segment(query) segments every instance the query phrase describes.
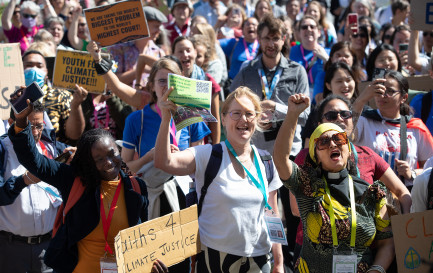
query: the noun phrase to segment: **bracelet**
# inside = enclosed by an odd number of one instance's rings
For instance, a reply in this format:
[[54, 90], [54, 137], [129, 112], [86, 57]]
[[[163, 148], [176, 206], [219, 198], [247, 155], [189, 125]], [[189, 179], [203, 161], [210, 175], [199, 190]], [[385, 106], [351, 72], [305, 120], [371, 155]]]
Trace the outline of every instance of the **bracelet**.
[[25, 176], [34, 184], [39, 183], [34, 181], [28, 176], [28, 174], [30, 172], [27, 172], [29, 171], [25, 172]]
[[378, 265], [372, 265], [367, 271], [367, 272], [374, 271], [378, 271], [382, 273], [386, 273], [385, 269], [382, 266]]
[[94, 61], [95, 65], [95, 69], [98, 75], [104, 75], [110, 71], [112, 66], [112, 62], [108, 61], [103, 58], [101, 58], [99, 62]]

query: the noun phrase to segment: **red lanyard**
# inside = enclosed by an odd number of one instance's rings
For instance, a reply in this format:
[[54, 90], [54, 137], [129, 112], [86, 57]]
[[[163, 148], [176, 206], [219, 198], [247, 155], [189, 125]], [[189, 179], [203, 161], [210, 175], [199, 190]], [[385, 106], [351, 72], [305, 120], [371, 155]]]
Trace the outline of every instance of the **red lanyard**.
[[113, 252], [110, 247], [107, 240], [108, 234], [109, 229], [111, 222], [116, 206], [120, 193], [122, 180], [120, 180], [116, 189], [115, 194], [112, 201], [107, 218], [105, 216], [105, 210], [103, 202], [103, 197], [102, 188], [101, 186], [100, 200], [101, 198], [100, 208], [101, 218], [103, 226], [104, 233], [105, 239], [105, 251], [112, 255], [114, 253]]
[[305, 66], [304, 64], [306, 71], [307, 71], [310, 82], [312, 85], [314, 82], [314, 80], [312, 74], [312, 66], [314, 65], [313, 63], [310, 68], [310, 64], [311, 60], [314, 60], [315, 54], [314, 52], [310, 62], [307, 61], [304, 54], [304, 49], [302, 45], [300, 45], [300, 47], [303, 59], [305, 62]]
[[53, 158], [48, 152], [45, 145], [44, 145], [42, 141], [39, 141], [39, 144], [41, 148], [43, 154], [48, 158], [53, 159]]
[[[110, 119], [108, 105], [107, 106], [106, 102], [97, 104], [96, 105], [94, 101], [93, 100], [94, 110], [94, 126], [95, 128], [99, 128], [99, 121], [98, 114], [99, 110], [106, 108], [105, 109], [106, 113], [105, 114], [105, 129], [109, 128], [109, 121]], [[97, 111], [97, 106], [101, 104], [105, 104], [106, 105], [102, 105]]]
[[183, 34], [180, 28], [176, 25], [175, 21], [174, 24], [174, 28], [176, 31], [178, 35], [178, 36], [187, 36], [187, 38], [190, 34], [190, 30], [191, 20], [188, 19], [187, 27], [186, 30], [185, 35], [183, 35]]
[[245, 50], [245, 55], [246, 53], [247, 60], [250, 60], [254, 59], [257, 47], [258, 47], [258, 41], [256, 40], [254, 41], [253, 48], [251, 54], [251, 56], [249, 50], [249, 49], [245, 41], [245, 39], [243, 39], [243, 42]]
[[[176, 128], [173, 120], [171, 120], [170, 133], [172, 137], [173, 141], [173, 144], [176, 146], [178, 146], [176, 136]], [[157, 111], [157, 112], [161, 118], [161, 111], [157, 104], [155, 102], [155, 107]]]

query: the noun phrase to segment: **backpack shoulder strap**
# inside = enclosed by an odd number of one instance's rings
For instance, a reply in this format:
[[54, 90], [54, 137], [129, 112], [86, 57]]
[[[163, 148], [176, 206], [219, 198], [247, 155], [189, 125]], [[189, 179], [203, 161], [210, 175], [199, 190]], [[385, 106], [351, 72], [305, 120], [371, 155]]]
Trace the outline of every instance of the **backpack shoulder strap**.
[[209, 187], [213, 180], [216, 176], [220, 168], [222, 161], [222, 145], [220, 144], [216, 144], [212, 146], [212, 150], [210, 158], [205, 171], [204, 181], [204, 185], [201, 189], [201, 195], [198, 204], [198, 216], [200, 216], [205, 195], [206, 195], [208, 187]]
[[134, 176], [129, 176], [132, 186], [134, 191], [141, 195], [141, 190], [140, 186], [138, 182]]
[[8, 152], [4, 145], [3, 140], [3, 138], [0, 138], [0, 175], [3, 179], [6, 168], [7, 160], [8, 156]]
[[53, 239], [59, 228], [64, 224], [66, 215], [69, 211], [76, 203], [79, 200], [83, 193], [85, 188], [82, 183], [80, 178], [77, 176], [74, 181], [67, 201], [65, 206], [64, 202], [59, 206], [54, 223], [53, 228], [52, 235]]
[[273, 160], [271, 155], [268, 151], [260, 149], [257, 148], [259, 155], [265, 167], [266, 177], [268, 181], [268, 184], [270, 184], [273, 179], [274, 175]]
[[433, 93], [432, 95], [433, 90], [422, 96], [421, 114], [421, 118], [422, 120], [426, 125], [429, 114], [431, 112], [432, 102], [433, 97], [432, 99]]
[[427, 201], [427, 209], [429, 210], [433, 210], [433, 169], [431, 169], [431, 173], [429, 178], [427, 190], [428, 190]]

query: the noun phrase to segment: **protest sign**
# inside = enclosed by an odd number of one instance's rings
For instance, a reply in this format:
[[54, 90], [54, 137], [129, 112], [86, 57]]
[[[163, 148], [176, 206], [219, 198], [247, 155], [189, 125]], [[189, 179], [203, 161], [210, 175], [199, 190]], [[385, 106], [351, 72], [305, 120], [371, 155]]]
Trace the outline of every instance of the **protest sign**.
[[415, 1], [411, 1], [411, 5], [410, 10], [412, 14], [414, 21], [414, 23], [410, 26], [412, 30], [425, 30], [429, 31], [433, 30], [433, 0], [417, 0]]
[[143, 273], [150, 273], [152, 268], [153, 263], [156, 259], [160, 259], [168, 266], [178, 263], [189, 257], [198, 253], [201, 251], [198, 229], [198, 225], [197, 206], [195, 205], [186, 209], [163, 216], [133, 227], [120, 231], [115, 238], [115, 248], [118, 272], [122, 273], [126, 272], [131, 273], [138, 272]]
[[395, 247], [397, 264], [399, 273], [428, 273], [433, 264], [433, 211], [427, 211], [423, 212], [391, 216], [391, 221]]
[[65, 50], [58, 49], [57, 52], [54, 68], [53, 85], [57, 87], [73, 90], [76, 88], [75, 83], [84, 88], [89, 92], [103, 94], [105, 90], [105, 82], [102, 76], [98, 76], [94, 67], [94, 61], [90, 54], [86, 52]]
[[112, 4], [84, 10], [92, 41], [99, 42], [102, 47], [126, 42], [143, 38], [149, 37], [149, 32], [146, 19], [143, 10], [142, 5], [140, 0], [131, 0], [127, 1], [123, 1]]
[[197, 80], [170, 73], [168, 80], [168, 86], [175, 88], [169, 96], [169, 99], [179, 106], [177, 110], [173, 115], [173, 119], [176, 125], [176, 130], [178, 131], [185, 127], [195, 123], [204, 121], [207, 122], [215, 122], [217, 121], [210, 112], [211, 103], [212, 83], [209, 81]]
[[0, 44], [0, 81], [1, 91], [2, 97], [0, 105], [0, 113], [1, 119], [6, 120], [10, 117], [10, 108], [9, 99], [11, 94], [21, 86], [25, 86], [23, 63], [22, 63], [20, 46], [17, 42], [12, 44]]

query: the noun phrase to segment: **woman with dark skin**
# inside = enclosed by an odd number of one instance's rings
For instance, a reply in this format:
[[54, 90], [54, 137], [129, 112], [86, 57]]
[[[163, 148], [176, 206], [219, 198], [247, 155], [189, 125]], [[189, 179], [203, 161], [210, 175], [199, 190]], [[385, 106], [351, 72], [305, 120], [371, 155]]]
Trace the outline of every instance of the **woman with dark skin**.
[[[28, 107], [20, 113], [15, 115], [16, 121], [9, 132], [12, 141], [19, 161], [24, 166], [32, 173], [44, 181], [58, 188], [66, 203], [72, 191], [72, 186], [76, 180], [84, 186], [84, 191], [82, 195], [66, 216], [64, 224], [60, 227], [53, 239], [45, 255], [45, 263], [58, 272], [100, 272], [100, 258], [110, 254], [114, 248], [114, 237], [121, 230], [147, 221], [147, 191], [145, 183], [139, 179], [135, 182], [121, 170], [122, 162], [118, 148], [109, 132], [102, 129], [95, 129], [85, 132], [78, 143], [75, 155], [70, 165], [58, 162], [41, 155], [37, 150], [27, 117], [33, 111], [33, 107], [28, 100]], [[106, 217], [108, 210], [103, 208], [112, 206], [115, 202], [113, 218], [106, 232], [103, 228], [102, 217]], [[160, 260], [154, 262], [152, 272], [168, 272], [167, 268]], [[133, 184], [138, 185], [140, 190], [140, 195], [134, 188]], [[119, 197], [117, 202], [115, 196]]]

